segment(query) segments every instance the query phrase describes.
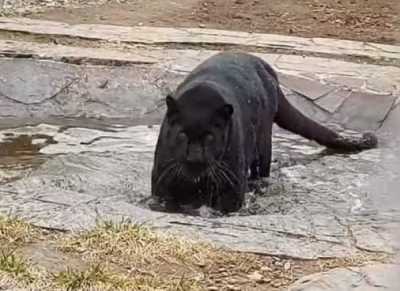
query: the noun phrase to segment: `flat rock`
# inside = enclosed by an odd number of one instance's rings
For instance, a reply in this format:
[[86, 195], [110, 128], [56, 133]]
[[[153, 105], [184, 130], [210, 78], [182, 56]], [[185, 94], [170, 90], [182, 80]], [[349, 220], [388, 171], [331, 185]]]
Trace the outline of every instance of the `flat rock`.
[[350, 90], [342, 89], [341, 88], [330, 92], [324, 96], [314, 102], [325, 110], [331, 113], [335, 113], [341, 106], [347, 98], [351, 95], [351, 91]]
[[312, 100], [315, 100], [325, 95], [334, 90], [334, 88], [327, 85], [324, 85], [319, 82], [312, 80], [304, 78], [291, 75], [286, 75], [280, 74], [279, 79], [282, 85]]
[[[49, 116], [66, 118], [71, 117], [102, 118], [124, 118], [136, 119], [145, 117], [152, 118], [152, 114], [147, 114], [157, 111], [159, 102], [166, 94], [170, 87], [175, 85], [181, 78], [179, 74], [166, 71], [161, 73], [156, 68], [139, 66], [135, 67], [118, 67], [102, 66], [100, 71], [98, 66], [88, 66], [83, 69], [76, 65], [52, 62], [18, 59], [0, 59], [0, 105], [8, 110], [1, 110], [0, 116], [4, 118], [30, 119], [31, 120], [48, 118]], [[160, 81], [161, 75], [169, 81], [168, 85]]]
[[[210, 50], [177, 50], [158, 47], [132, 47], [128, 49], [120, 47], [115, 44], [105, 44], [105, 48], [75, 47], [43, 43], [35, 43], [5, 40], [0, 40], [0, 55], [8, 57], [18, 57], [57, 61], [75, 64], [108, 65], [116, 65], [120, 66], [127, 65], [139, 65], [150, 68], [155, 71], [163, 72], [167, 71], [186, 74], [202, 61], [219, 52]], [[318, 57], [308, 57], [273, 54], [266, 54], [254, 53], [272, 65], [282, 73], [288, 75], [293, 78], [297, 77], [301, 79], [307, 76], [306, 81], [315, 82], [311, 85], [316, 88], [324, 88], [327, 84], [336, 87], [346, 87], [356, 91], [363, 91], [368, 90], [374, 93], [380, 93], [398, 95], [400, 86], [400, 68], [395, 67], [353, 63]], [[32, 67], [27, 69], [31, 71], [36, 69]], [[157, 80], [165, 80], [164, 77]]]
[[[72, 80], [77, 77], [74, 71], [67, 71], [64, 65], [59, 63], [44, 64], [33, 67], [27, 62], [20, 62], [20, 66], [16, 66], [11, 62], [3, 63], [1, 65], [1, 70], [3, 73], [0, 77], [0, 95], [7, 99], [11, 99], [17, 103], [28, 105], [36, 105], [56, 97], [58, 94], [62, 94]], [[40, 87], [36, 85], [40, 83]]]
[[[161, 231], [166, 230], [175, 232], [186, 237], [207, 241], [236, 250], [309, 259], [350, 256], [360, 251], [396, 253], [400, 248], [398, 241], [392, 235], [399, 223], [397, 206], [398, 156], [395, 151], [399, 143], [382, 144], [380, 148], [348, 155], [334, 154], [324, 151], [323, 147], [280, 129], [274, 128], [272, 173], [270, 186], [261, 184], [246, 195], [246, 203], [239, 212], [225, 217], [215, 215], [195, 216], [157, 212], [149, 209], [150, 177], [155, 143], [164, 111], [164, 97], [201, 61], [217, 51], [174, 50], [150, 51], [142, 57], [155, 62], [114, 66], [91, 63], [83, 65], [48, 61], [69, 54], [64, 47], [59, 52], [50, 48], [47, 52], [51, 57], [45, 60], [0, 58], [0, 80], [7, 80], [2, 83], [0, 98], [0, 127], [0, 149], [8, 149], [23, 139], [24, 152], [29, 154], [28, 158], [17, 155], [0, 157], [0, 213], [17, 215], [37, 225], [63, 229], [85, 229], [93, 227], [99, 219], [119, 220], [126, 217], [137, 223], [145, 223]], [[387, 79], [387, 89], [399, 83], [396, 78], [399, 68], [373, 66], [313, 58], [272, 55], [261, 56], [275, 64], [281, 74], [304, 78], [305, 74], [317, 89], [306, 93], [314, 98], [305, 98], [296, 91], [302, 91], [294, 84], [285, 89], [289, 100], [307, 115], [319, 121], [331, 121], [331, 112], [316, 106], [312, 99], [323, 100], [325, 80], [336, 75], [367, 78], [376, 74]], [[371, 94], [364, 98], [362, 87], [358, 92], [347, 98], [339, 110], [353, 108], [358, 115], [350, 120], [371, 129], [371, 121], [384, 113], [391, 97]], [[28, 88], [23, 88], [17, 79], [27, 80], [27, 73], [43, 74], [27, 81]], [[331, 109], [337, 107], [340, 100], [325, 100]], [[394, 122], [386, 128], [392, 137], [397, 128]], [[375, 114], [361, 112], [366, 108], [377, 109]], [[106, 59], [104, 55], [93, 54], [93, 60]], [[39, 48], [32, 48], [39, 59], [47, 57], [39, 54]], [[139, 53], [134, 61], [141, 59]]]
[[326, 79], [325, 81], [330, 84], [338, 86], [343, 87], [346, 89], [350, 89], [358, 91], [360, 89], [358, 88], [363, 88], [366, 84], [365, 80], [361, 78], [344, 76], [333, 76], [331, 77]]
[[310, 118], [320, 122], [327, 122], [331, 117], [331, 116], [324, 107], [323, 109], [320, 107], [315, 105], [312, 101], [307, 98], [306, 98], [301, 94], [294, 92], [288, 91], [288, 92], [284, 94], [291, 104], [297, 108], [304, 114]]
[[[0, 185], [0, 212], [14, 214], [37, 225], [61, 229], [88, 229], [94, 226], [99, 219], [116, 221], [126, 218], [138, 223], [145, 223], [157, 229], [172, 231], [189, 238], [207, 241], [236, 250], [309, 259], [350, 256], [359, 250], [394, 252], [400, 248], [389, 234], [397, 227], [396, 211], [386, 216], [366, 211], [372, 207], [365, 193], [375, 194], [368, 189], [371, 176], [385, 150], [373, 150], [349, 156], [322, 155], [323, 148], [301, 138], [281, 130], [275, 129], [273, 149], [274, 159], [270, 186], [261, 192], [247, 194], [245, 206], [238, 213], [225, 217], [214, 216], [210, 217], [192, 216], [151, 211], [147, 204], [150, 191], [150, 175], [153, 153], [159, 127], [110, 125], [102, 129], [75, 127], [61, 129], [56, 126], [39, 125], [35, 127], [2, 130], [0, 136], [9, 137], [12, 132], [14, 137], [31, 132], [45, 136], [52, 136], [53, 143], [43, 145], [40, 151], [45, 158], [43, 162], [18, 179]], [[370, 230], [379, 225], [381, 230], [378, 235], [370, 236]], [[386, 196], [394, 194], [387, 191]], [[364, 244], [368, 236], [368, 245]]]
[[288, 49], [297, 51], [322, 53], [336, 55], [342, 55], [365, 56], [377, 59], [382, 58], [388, 58], [399, 59], [400, 55], [398, 47], [389, 45], [383, 47], [379, 45], [347, 40], [342, 40], [319, 38], [305, 38], [290, 36], [230, 31], [212, 29], [194, 28], [168, 28], [135, 26], [137, 27], [127, 27], [111, 25], [89, 24], [82, 24], [72, 25], [60, 22], [39, 20], [24, 18], [6, 18], [2, 17], [0, 20], [0, 29], [12, 31], [17, 31], [34, 34], [54, 35], [76, 37], [87, 39], [147, 44], [183, 43], [200, 44], [218, 44], [229, 45], [254, 46], [268, 48]]
[[[391, 111], [387, 116], [387, 117], [379, 131], [382, 135], [385, 135], [387, 139], [389, 139], [393, 138], [392, 130], [395, 128], [399, 129], [398, 126], [400, 123], [400, 107], [398, 103]], [[398, 130], [398, 132], [397, 136], [399, 136], [400, 134], [400, 130]]]
[[400, 265], [386, 264], [378, 264], [357, 268], [339, 268], [328, 272], [310, 275], [301, 279], [289, 287], [288, 291], [377, 291], [381, 290], [390, 291], [395, 291], [400, 290], [400, 281], [398, 277], [400, 273]]
[[395, 97], [391, 95], [382, 95], [358, 92], [353, 92], [346, 98], [339, 111], [333, 116], [347, 127], [360, 130], [373, 129], [378, 129], [386, 117], [393, 105], [395, 100]]

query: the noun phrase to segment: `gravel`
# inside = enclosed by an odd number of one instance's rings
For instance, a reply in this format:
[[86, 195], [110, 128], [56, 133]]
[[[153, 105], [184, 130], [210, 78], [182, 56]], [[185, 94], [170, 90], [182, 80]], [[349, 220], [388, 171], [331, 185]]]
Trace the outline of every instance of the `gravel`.
[[70, 8], [85, 7], [99, 5], [103, 5], [107, 3], [123, 3], [129, 0], [0, 0], [0, 16], [26, 16], [32, 13], [36, 13], [47, 9], [64, 7], [65, 8]]

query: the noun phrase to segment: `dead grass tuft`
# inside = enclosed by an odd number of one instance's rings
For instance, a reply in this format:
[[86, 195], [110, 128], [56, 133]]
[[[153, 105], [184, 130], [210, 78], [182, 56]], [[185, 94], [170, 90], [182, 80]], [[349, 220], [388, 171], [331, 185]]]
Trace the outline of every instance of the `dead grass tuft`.
[[195, 291], [200, 290], [192, 281], [188, 281], [184, 279], [176, 281], [170, 281], [163, 279], [160, 277], [156, 278], [140, 275], [132, 275], [130, 276], [118, 274], [98, 264], [91, 266], [87, 271], [79, 271], [69, 270], [58, 274], [54, 277], [57, 286], [67, 290], [130, 290], [134, 291], [161, 290], [182, 290]]
[[18, 244], [22, 244], [27, 243], [32, 241], [39, 236], [39, 231], [31, 225], [24, 222], [16, 218], [10, 217], [0, 217], [0, 243], [5, 244], [16, 246], [14, 245]]
[[204, 259], [211, 250], [210, 246], [203, 244], [197, 244], [171, 236], [167, 235], [156, 234], [146, 227], [125, 222], [115, 224], [108, 222], [103, 222], [91, 231], [70, 237], [64, 241], [63, 246], [64, 251], [78, 252], [90, 258], [108, 258], [114, 263], [128, 265], [132, 268], [138, 268], [144, 265], [152, 264], [180, 264], [195, 265], [202, 264]]
[[129, 274], [134, 276], [135, 280], [144, 280], [146, 284], [166, 290], [180, 290], [179, 286], [186, 286], [181, 290], [199, 290], [199, 286], [210, 283], [217, 277], [222, 278], [237, 274], [241, 272], [248, 273], [260, 268], [261, 262], [256, 256], [237, 253], [215, 248], [210, 245], [177, 238], [172, 235], [158, 234], [143, 226], [132, 224], [128, 222], [116, 223], [105, 222], [98, 224], [96, 228], [88, 232], [74, 235], [64, 240], [62, 250], [68, 252], [78, 253], [89, 261], [106, 261], [112, 264], [114, 268], [128, 270]]
[[30, 270], [30, 266], [24, 259], [19, 257], [12, 251], [7, 252], [3, 250], [0, 254], [0, 272], [5, 273], [9, 275], [19, 281], [22, 281], [26, 283], [30, 283], [34, 281], [34, 278]]
[[[124, 290], [143, 291], [166, 290], [170, 291], [229, 290], [281, 290], [303, 276], [340, 267], [360, 266], [373, 262], [388, 262], [389, 255], [361, 252], [349, 258], [328, 259], [308, 261], [236, 252], [211, 246], [207, 244], [190, 241], [167, 234], [159, 234], [146, 227], [125, 221], [119, 223], [101, 222], [91, 231], [53, 235], [35, 228], [15, 219], [0, 218], [0, 242], [5, 242], [8, 247], [0, 249], [0, 288], [8, 289], [17, 286], [23, 290]], [[31, 265], [17, 250], [32, 248], [30, 254], [37, 252], [58, 258], [47, 265]], [[52, 248], [44, 248], [44, 253], [37, 249], [38, 241], [42, 244], [51, 244]], [[54, 264], [62, 264], [67, 267], [55, 272], [53, 268]], [[10, 248], [10, 243], [16, 243], [13, 251], [3, 251]], [[53, 249], [54, 253], [47, 253]]]

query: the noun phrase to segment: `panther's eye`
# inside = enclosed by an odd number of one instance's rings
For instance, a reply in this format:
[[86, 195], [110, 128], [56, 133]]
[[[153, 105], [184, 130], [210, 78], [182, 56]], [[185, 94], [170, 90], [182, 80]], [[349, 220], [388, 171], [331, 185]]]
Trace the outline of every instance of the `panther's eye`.
[[213, 124], [214, 128], [221, 129], [225, 128], [224, 127], [224, 124], [221, 122], [214, 122]]
[[211, 134], [207, 134], [205, 137], [205, 143], [208, 144], [212, 143], [214, 140], [214, 136]]
[[180, 132], [177, 136], [178, 141], [183, 142], [187, 140], [187, 136], [184, 132]]

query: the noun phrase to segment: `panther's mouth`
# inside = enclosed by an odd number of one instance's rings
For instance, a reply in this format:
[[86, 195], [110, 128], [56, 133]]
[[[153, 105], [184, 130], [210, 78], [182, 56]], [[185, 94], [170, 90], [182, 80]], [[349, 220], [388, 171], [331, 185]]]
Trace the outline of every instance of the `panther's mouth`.
[[200, 182], [201, 177], [204, 176], [207, 171], [207, 166], [204, 164], [197, 163], [199, 164], [197, 164], [192, 163], [188, 164], [185, 164], [183, 167], [183, 173], [185, 177], [196, 183]]

